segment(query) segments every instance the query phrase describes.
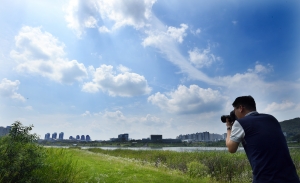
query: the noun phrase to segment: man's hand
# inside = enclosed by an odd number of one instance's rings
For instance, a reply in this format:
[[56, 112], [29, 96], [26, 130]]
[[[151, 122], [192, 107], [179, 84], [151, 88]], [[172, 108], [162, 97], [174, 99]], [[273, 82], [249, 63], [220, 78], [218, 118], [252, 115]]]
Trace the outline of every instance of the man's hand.
[[226, 145], [228, 149], [229, 152], [231, 153], [235, 153], [237, 150], [239, 145], [240, 144], [231, 140], [230, 139], [232, 126], [233, 124], [233, 122], [231, 122], [227, 119], [229, 118], [226, 119], [227, 132]]
[[228, 118], [226, 118], [226, 126], [228, 127], [232, 127], [233, 123], [234, 122], [230, 122]]

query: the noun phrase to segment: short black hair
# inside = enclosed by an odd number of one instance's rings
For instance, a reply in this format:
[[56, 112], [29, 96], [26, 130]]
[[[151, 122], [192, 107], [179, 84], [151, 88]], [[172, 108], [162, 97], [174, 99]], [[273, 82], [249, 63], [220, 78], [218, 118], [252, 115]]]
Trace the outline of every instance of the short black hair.
[[250, 96], [243, 96], [237, 97], [233, 103], [232, 102], [233, 107], [237, 108], [238, 107], [241, 105], [245, 107], [245, 108], [249, 110], [253, 110], [256, 111], [256, 105], [255, 101], [253, 97], [249, 95]]

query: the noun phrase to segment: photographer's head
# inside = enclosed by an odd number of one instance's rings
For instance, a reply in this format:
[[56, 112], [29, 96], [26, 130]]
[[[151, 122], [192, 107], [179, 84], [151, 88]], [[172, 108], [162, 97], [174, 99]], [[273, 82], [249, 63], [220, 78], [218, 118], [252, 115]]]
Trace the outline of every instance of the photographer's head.
[[254, 98], [251, 96], [241, 96], [236, 98], [232, 105], [233, 105], [236, 117], [239, 119], [244, 117], [247, 113], [254, 111], [256, 111], [256, 104]]

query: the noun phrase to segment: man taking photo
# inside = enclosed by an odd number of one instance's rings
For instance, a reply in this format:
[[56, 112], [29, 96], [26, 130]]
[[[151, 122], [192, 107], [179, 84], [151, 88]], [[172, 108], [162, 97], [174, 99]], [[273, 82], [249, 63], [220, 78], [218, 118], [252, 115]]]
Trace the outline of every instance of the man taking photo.
[[227, 134], [226, 145], [230, 153], [235, 153], [237, 150], [241, 142], [243, 146], [253, 171], [253, 183], [300, 183], [299, 178], [297, 174], [296, 169], [290, 156], [288, 147], [280, 125], [276, 118], [271, 115], [258, 113], [256, 110], [256, 103], [252, 96], [242, 96], [236, 98], [233, 104], [236, 121], [230, 120], [230, 118], [226, 118]]

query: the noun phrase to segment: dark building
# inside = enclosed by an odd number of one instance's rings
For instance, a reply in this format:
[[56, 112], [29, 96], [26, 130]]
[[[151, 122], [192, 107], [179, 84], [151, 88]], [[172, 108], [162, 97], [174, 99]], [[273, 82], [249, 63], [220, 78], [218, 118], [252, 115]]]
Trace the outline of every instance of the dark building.
[[162, 139], [162, 142], [165, 143], [180, 143], [183, 141], [180, 139]]
[[123, 141], [128, 141], [129, 137], [129, 134], [119, 134], [118, 137], [118, 141], [125, 142]]
[[81, 139], [79, 140], [84, 141], [85, 141], [85, 136], [83, 135], [81, 135]]
[[158, 141], [162, 141], [162, 135], [151, 135], [150, 138], [150, 140], [154, 142]]
[[78, 135], [76, 135], [76, 140], [80, 140], [80, 136]]

